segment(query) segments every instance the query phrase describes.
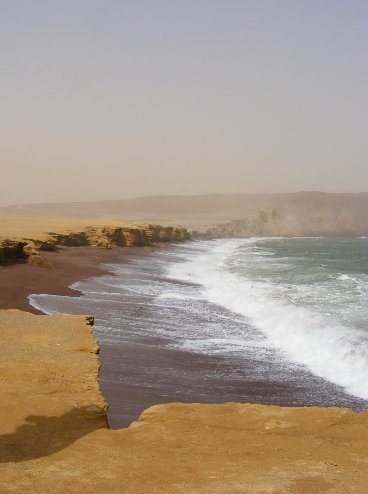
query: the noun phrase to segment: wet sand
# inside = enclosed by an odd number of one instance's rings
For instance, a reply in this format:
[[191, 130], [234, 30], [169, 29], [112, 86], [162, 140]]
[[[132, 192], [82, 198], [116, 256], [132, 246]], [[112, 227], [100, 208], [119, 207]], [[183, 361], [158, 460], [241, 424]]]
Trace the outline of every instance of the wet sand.
[[50, 260], [55, 267], [51, 270], [28, 264], [24, 262], [0, 267], [0, 309], [17, 309], [26, 310], [35, 314], [43, 313], [30, 305], [27, 298], [30, 293], [45, 293], [55, 295], [79, 296], [81, 293], [68, 287], [73, 283], [93, 276], [107, 274], [100, 264], [114, 262], [123, 262], [125, 252], [145, 252], [143, 247], [118, 247], [114, 249], [103, 249], [87, 246], [89, 247], [66, 247], [56, 252], [42, 252], [43, 256]]
[[[109, 406], [108, 415], [109, 428], [116, 429], [129, 426], [144, 410], [153, 405], [173, 402], [188, 403], [217, 404], [230, 402], [239, 403], [251, 403], [293, 407], [303, 406], [344, 407], [357, 411], [367, 410], [368, 402], [364, 400], [346, 393], [342, 387], [312, 374], [308, 369], [296, 368], [289, 374], [289, 380], [281, 380], [279, 375], [280, 369], [272, 362], [259, 375], [259, 371], [265, 364], [257, 355], [251, 356], [247, 354], [243, 360], [224, 355], [211, 355], [178, 348], [170, 348], [161, 341], [159, 337], [147, 336], [135, 340], [111, 343], [107, 341], [100, 341], [100, 381], [101, 389]], [[147, 316], [144, 306], [139, 314], [142, 319]], [[123, 329], [129, 333], [135, 329], [127, 325]]]

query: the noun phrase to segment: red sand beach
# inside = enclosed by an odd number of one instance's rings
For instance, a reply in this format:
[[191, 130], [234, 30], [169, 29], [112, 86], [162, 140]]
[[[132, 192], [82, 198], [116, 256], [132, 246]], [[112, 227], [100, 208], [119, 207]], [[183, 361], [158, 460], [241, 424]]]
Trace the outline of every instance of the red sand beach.
[[136, 247], [131, 248], [123, 247], [108, 250], [90, 246], [86, 247], [67, 247], [55, 252], [45, 252], [41, 254], [53, 263], [54, 269], [46, 269], [25, 263], [19, 263], [7, 266], [0, 266], [0, 309], [16, 308], [40, 314], [41, 312], [30, 305], [27, 298], [29, 294], [36, 293], [49, 293], [47, 294], [78, 296], [79, 292], [68, 288], [72, 283], [96, 275], [101, 275], [105, 273], [100, 264], [112, 262], [123, 256], [126, 251], [132, 252], [137, 249], [141, 252], [144, 248]]

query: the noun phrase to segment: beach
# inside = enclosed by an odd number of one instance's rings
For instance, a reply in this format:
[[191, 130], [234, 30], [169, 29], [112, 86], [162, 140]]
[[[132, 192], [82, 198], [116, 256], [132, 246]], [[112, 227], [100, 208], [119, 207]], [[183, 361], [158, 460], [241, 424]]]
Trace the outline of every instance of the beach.
[[[73, 284], [74, 297], [38, 295], [36, 290], [31, 299], [33, 306], [48, 313], [61, 313], [70, 314], [93, 313], [95, 317], [94, 333], [99, 342], [101, 367], [100, 372], [100, 386], [109, 405], [108, 416], [110, 428], [128, 427], [147, 407], [160, 403], [179, 402], [220, 403], [228, 402], [257, 403], [284, 406], [330, 406], [349, 407], [356, 411], [366, 410], [367, 401], [346, 391], [340, 384], [317, 375], [306, 366], [289, 359], [276, 347], [268, 345], [263, 334], [243, 317], [221, 306], [221, 299], [215, 304], [203, 298], [201, 287], [194, 282], [193, 274], [185, 281], [168, 276], [167, 272], [181, 270], [188, 258], [198, 259], [198, 265], [203, 273], [208, 253], [213, 248], [226, 246], [228, 241], [208, 241], [179, 244], [169, 247], [157, 247], [152, 251], [136, 248], [110, 250], [111, 258], [104, 257], [105, 270], [96, 276], [83, 278]], [[275, 313], [274, 325], [281, 319], [288, 328], [289, 311], [281, 306]], [[299, 337], [303, 337], [303, 327], [309, 323], [309, 315], [304, 313]], [[294, 332], [299, 318], [297, 313], [291, 328]], [[221, 274], [215, 276], [213, 290], [217, 287]], [[308, 353], [308, 340], [305, 340], [304, 354]], [[230, 295], [233, 301], [237, 295], [233, 290]], [[69, 251], [77, 258], [77, 249]], [[222, 298], [226, 286], [219, 291]], [[333, 368], [334, 361], [330, 360], [329, 368]], [[249, 302], [255, 304], [249, 292]], [[267, 266], [266, 260], [262, 258], [262, 265]], [[350, 351], [346, 340], [346, 353]]]
[[[273, 351], [266, 355], [267, 367], [251, 349], [240, 361], [236, 355], [206, 352], [180, 346], [185, 341], [187, 321], [200, 338], [208, 330], [215, 333], [225, 324], [227, 332], [244, 326], [243, 320], [203, 300], [196, 320], [188, 309], [199, 286], [196, 282], [168, 278], [165, 266], [180, 267], [184, 258], [197, 243], [166, 243], [153, 247], [118, 247], [103, 249], [94, 246], [60, 247], [55, 251], [41, 251], [42, 256], [53, 264], [51, 270], [36, 266], [19, 259], [0, 267], [1, 306], [0, 315], [1, 341], [3, 350], [0, 407], [0, 453], [1, 491], [7, 493], [29, 490], [35, 492], [122, 492], [134, 494], [159, 493], [292, 492], [296, 493], [325, 492], [364, 493], [368, 479], [363, 465], [367, 452], [367, 412], [356, 413], [349, 409], [364, 410], [364, 402], [343, 393], [341, 389], [292, 366], [289, 380], [276, 379], [280, 371]], [[70, 313], [76, 315], [40, 315], [45, 310]], [[104, 326], [104, 314], [112, 319]], [[330, 407], [331, 403], [345, 408]]]
[[54, 269], [43, 269], [27, 263], [16, 263], [6, 266], [0, 266], [0, 308], [5, 309], [9, 308], [26, 310], [33, 313], [43, 313], [29, 304], [28, 296], [33, 293], [45, 293], [59, 295], [79, 296], [79, 292], [70, 288], [71, 283], [93, 276], [101, 275], [107, 272], [100, 265], [104, 263], [123, 260], [124, 253], [131, 248], [123, 247], [108, 250], [89, 246], [87, 247], [64, 247], [55, 252], [44, 252], [43, 256], [52, 262]]
[[[150, 249], [156, 243], [166, 245], [173, 241], [181, 241], [188, 235], [186, 229], [144, 224], [140, 224], [128, 221], [115, 221], [103, 222], [102, 220], [43, 216], [26, 216], [18, 214], [0, 214], [0, 308], [17, 308], [38, 313], [28, 302], [27, 297], [32, 293], [43, 293], [63, 295], [77, 295], [77, 293], [69, 288], [72, 283], [104, 272], [100, 265], [108, 262], [112, 262], [129, 248], [146, 247]], [[47, 266], [52, 269], [40, 269], [40, 263]]]

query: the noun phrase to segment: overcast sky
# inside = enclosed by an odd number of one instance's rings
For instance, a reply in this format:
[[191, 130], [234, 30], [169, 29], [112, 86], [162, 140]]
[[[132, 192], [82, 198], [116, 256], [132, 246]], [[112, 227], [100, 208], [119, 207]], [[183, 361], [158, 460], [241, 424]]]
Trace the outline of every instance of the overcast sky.
[[1, 63], [0, 122], [0, 205], [34, 202], [116, 199], [142, 195], [215, 193], [286, 192], [303, 190], [348, 191], [368, 191], [368, 2], [364, 0], [25, 0], [0, 0], [0, 59]]

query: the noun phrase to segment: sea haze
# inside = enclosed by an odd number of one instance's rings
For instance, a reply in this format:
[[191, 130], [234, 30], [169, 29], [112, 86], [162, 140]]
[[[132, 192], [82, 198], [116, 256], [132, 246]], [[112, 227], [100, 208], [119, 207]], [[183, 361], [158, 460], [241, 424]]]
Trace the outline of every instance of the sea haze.
[[82, 292], [82, 297], [31, 295], [30, 300], [33, 305], [47, 313], [91, 313], [96, 315], [94, 331], [100, 345], [101, 370], [100, 375], [101, 388], [109, 405], [109, 422], [112, 427], [126, 426], [151, 404], [176, 401], [213, 403], [231, 401], [264, 403], [293, 406], [309, 405], [340, 406], [361, 410], [368, 406], [368, 237], [354, 238], [272, 238], [228, 239], [192, 242], [140, 255], [124, 255], [120, 264], [105, 265], [113, 274], [93, 278], [71, 285]]

